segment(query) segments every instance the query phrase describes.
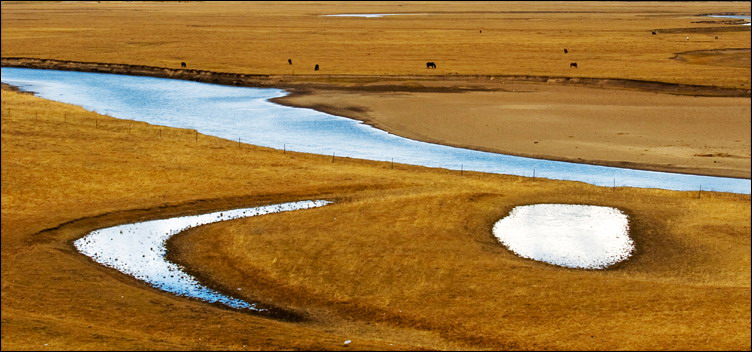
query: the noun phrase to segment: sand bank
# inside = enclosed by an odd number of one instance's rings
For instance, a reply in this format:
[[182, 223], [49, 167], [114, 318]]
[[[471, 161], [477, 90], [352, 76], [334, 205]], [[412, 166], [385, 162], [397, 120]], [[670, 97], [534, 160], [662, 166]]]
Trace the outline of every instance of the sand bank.
[[708, 97], [666, 94], [642, 91], [537, 83], [512, 82], [498, 85], [495, 89], [484, 91], [477, 89], [460, 92], [461, 86], [453, 92], [403, 91], [398, 92], [331, 89], [307, 89], [274, 101], [288, 105], [313, 108], [329, 113], [361, 120], [376, 127], [404, 137], [460, 147], [528, 157], [650, 170], [718, 176], [750, 178], [750, 99], [738, 97]]

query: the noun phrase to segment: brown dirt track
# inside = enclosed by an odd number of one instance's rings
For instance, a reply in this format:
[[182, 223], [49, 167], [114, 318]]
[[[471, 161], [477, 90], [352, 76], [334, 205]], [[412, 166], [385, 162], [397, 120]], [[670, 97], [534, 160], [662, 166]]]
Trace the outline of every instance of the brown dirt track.
[[[251, 146], [181, 130], [116, 119], [3, 89], [2, 104], [2, 350], [392, 350], [545, 350], [750, 350], [750, 195], [597, 187], [579, 183], [454, 171], [292, 153]], [[722, 23], [693, 23], [698, 13], [749, 11], [749, 3], [579, 3], [576, 9], [565, 3], [501, 3], [482, 8], [476, 3], [288, 3], [274, 6], [266, 3], [43, 3], [3, 2], [2, 56], [103, 63], [165, 67], [188, 61], [190, 69], [260, 76], [226, 78], [320, 94], [301, 96], [320, 109], [377, 121], [396, 108], [369, 100], [372, 93], [396, 104], [423, 99], [422, 105], [511, 95], [506, 88], [531, 86], [534, 80], [568, 81], [533, 85], [543, 95], [553, 92], [563, 99], [594, 90], [594, 81], [608, 86], [601, 99], [622, 94], [632, 105], [713, 100], [699, 109], [730, 101], [729, 109], [741, 109], [739, 99], [749, 101], [749, 66], [734, 58], [729, 65], [696, 64], [670, 59], [678, 53], [749, 46], [749, 31], [730, 30]], [[209, 225], [180, 234], [170, 244], [170, 255], [211, 286], [237, 296], [285, 308], [306, 318], [302, 321], [271, 319], [162, 293], [78, 254], [70, 243], [93, 229], [127, 222], [293, 200], [328, 198], [337, 203], [323, 208]], [[580, 203], [618, 207], [628, 213], [638, 251], [631, 260], [605, 271], [571, 270], [520, 259], [501, 247], [490, 234], [490, 225], [516, 205], [545, 202]], [[728, 160], [745, 153], [749, 170], [749, 122], [740, 112], [726, 114], [730, 131], [714, 131], [713, 148], [691, 152], [703, 160]], [[391, 18], [386, 21], [320, 18], [316, 14], [340, 12], [424, 12], [444, 14], [438, 18]], [[587, 63], [575, 74], [554, 64], [562, 58], [533, 60], [563, 47], [590, 49], [576, 60]], [[289, 75], [286, 59], [292, 55], [298, 64], [322, 63], [322, 74]], [[478, 47], [498, 40], [491, 53], [507, 52], [509, 60], [484, 60]], [[610, 137], [616, 141], [636, 133], [655, 137], [657, 132], [636, 126]], [[410, 65], [441, 57], [435, 75]], [[651, 101], [648, 87], [674, 90], [664, 100]], [[734, 146], [717, 143], [727, 133], [744, 133]], [[426, 45], [405, 45], [418, 28]], [[694, 133], [690, 128], [670, 137], [685, 140]], [[481, 23], [486, 39], [464, 37], [477, 33]], [[699, 40], [687, 49], [686, 33]], [[633, 55], [616, 55], [614, 47]]]

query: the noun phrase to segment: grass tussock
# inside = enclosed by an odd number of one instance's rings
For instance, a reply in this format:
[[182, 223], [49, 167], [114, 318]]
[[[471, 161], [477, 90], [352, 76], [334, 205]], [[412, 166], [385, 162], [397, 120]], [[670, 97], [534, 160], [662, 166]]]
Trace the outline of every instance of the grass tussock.
[[[294, 153], [257, 147], [180, 130], [107, 117], [21, 93], [2, 90], [2, 287], [3, 349], [344, 349], [343, 340], [352, 339], [349, 349], [550, 349], [565, 350], [620, 349], [733, 350], [750, 348], [750, 200], [748, 195], [598, 187], [581, 183], [435, 169], [403, 165]], [[239, 297], [293, 310], [307, 317], [302, 323], [273, 320], [166, 294], [89, 260], [76, 252], [70, 243], [93, 229], [127, 222], [292, 200], [324, 198], [336, 203], [321, 208], [237, 220], [195, 228], [170, 240], [170, 256], [211, 286]], [[566, 269], [517, 257], [502, 247], [491, 234], [491, 225], [515, 206], [535, 203], [574, 203], [617, 207], [627, 213], [637, 249], [632, 258], [608, 270], [596, 271]]]

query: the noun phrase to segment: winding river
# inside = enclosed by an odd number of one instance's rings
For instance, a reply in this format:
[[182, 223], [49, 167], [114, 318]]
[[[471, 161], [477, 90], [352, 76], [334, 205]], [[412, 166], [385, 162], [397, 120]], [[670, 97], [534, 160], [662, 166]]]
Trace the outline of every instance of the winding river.
[[200, 133], [256, 145], [293, 151], [409, 164], [460, 170], [579, 181], [601, 186], [621, 186], [678, 190], [701, 190], [750, 194], [751, 180], [637, 170], [526, 158], [465, 149], [416, 141], [394, 135], [367, 125], [359, 121], [307, 109], [283, 106], [267, 101], [287, 94], [282, 89], [238, 87], [162, 78], [96, 73], [2, 67], [2, 82], [14, 85], [48, 99], [81, 106], [89, 110], [119, 118], [148, 122], [152, 124], [196, 130]]

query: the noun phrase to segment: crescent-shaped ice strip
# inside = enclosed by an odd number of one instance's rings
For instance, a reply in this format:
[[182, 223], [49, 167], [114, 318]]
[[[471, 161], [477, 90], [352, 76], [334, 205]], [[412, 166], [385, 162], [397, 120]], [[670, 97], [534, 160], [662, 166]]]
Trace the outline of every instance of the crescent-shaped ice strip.
[[95, 230], [74, 242], [74, 246], [83, 254], [103, 265], [117, 270], [146, 282], [156, 288], [179, 295], [197, 298], [212, 303], [221, 303], [234, 308], [261, 311], [265, 310], [245, 301], [227, 296], [203, 286], [192, 276], [182, 271], [181, 266], [166, 260], [166, 241], [172, 236], [189, 228], [216, 222], [281, 212], [319, 207], [332, 203], [325, 200], [308, 200], [248, 208], [237, 209], [192, 216], [188, 216], [121, 225]]

